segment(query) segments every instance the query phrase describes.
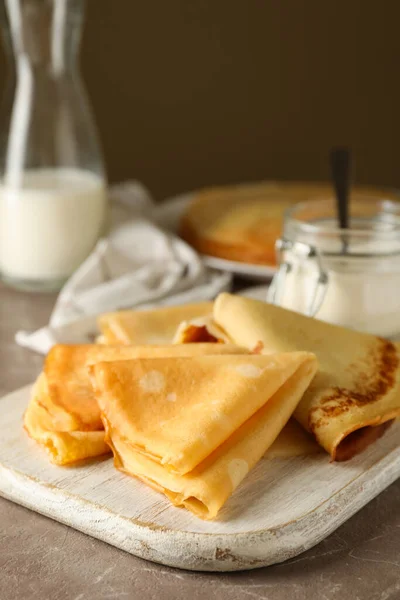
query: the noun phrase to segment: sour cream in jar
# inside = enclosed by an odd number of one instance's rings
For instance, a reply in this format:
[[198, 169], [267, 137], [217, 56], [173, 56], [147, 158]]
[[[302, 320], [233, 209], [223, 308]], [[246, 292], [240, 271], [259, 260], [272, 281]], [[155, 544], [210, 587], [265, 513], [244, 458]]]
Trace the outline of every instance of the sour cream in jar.
[[386, 337], [397, 337], [400, 333], [400, 204], [356, 195], [350, 205], [350, 226], [348, 230], [339, 230], [337, 222], [334, 199], [312, 201], [296, 205], [286, 214], [283, 236], [278, 245], [280, 249], [280, 266], [269, 292], [269, 301], [295, 311], [310, 315], [327, 322]]

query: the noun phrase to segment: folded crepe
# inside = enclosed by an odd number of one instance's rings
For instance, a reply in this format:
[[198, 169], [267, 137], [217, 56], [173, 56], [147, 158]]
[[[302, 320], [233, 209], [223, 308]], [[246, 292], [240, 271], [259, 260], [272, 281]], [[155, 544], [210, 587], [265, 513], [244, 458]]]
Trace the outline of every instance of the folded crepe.
[[89, 365], [102, 361], [113, 361], [140, 357], [179, 356], [246, 353], [245, 349], [230, 345], [212, 344], [189, 344], [185, 346], [102, 346], [94, 345], [57, 345], [52, 348], [45, 361], [44, 370], [34, 387], [30, 403], [24, 417], [25, 428], [31, 437], [43, 445], [49, 451], [50, 459], [58, 464], [66, 464], [109, 452], [109, 448], [105, 445], [103, 424], [91, 384], [88, 371]]
[[[106, 344], [140, 345], [149, 344], [166, 344], [171, 343], [178, 326], [182, 322], [197, 318], [211, 315], [213, 305], [210, 301], [194, 304], [190, 304], [147, 310], [122, 311], [101, 315], [98, 319], [98, 324], [101, 334], [99, 341]], [[203, 340], [207, 342], [212, 340]]]
[[331, 456], [333, 460], [347, 460], [381, 436], [394, 419], [400, 415], [400, 373], [398, 348], [390, 341], [329, 324], [262, 302], [228, 294], [221, 294], [214, 304], [214, 320], [234, 342], [252, 349], [256, 347], [264, 353], [303, 350], [315, 353], [320, 364], [320, 370], [293, 415], [305, 429], [313, 434], [318, 442]]
[[31, 438], [44, 447], [53, 463], [59, 465], [63, 465], [106, 454], [111, 451], [105, 440], [104, 431], [56, 431], [53, 419], [41, 403], [47, 392], [47, 386], [44, 374], [41, 374], [34, 385], [31, 398], [24, 416], [24, 426]]
[[200, 517], [206, 519], [215, 517], [221, 507], [249, 471], [272, 444], [289, 419], [293, 411], [317, 370], [317, 362], [313, 354], [302, 352], [268, 356], [244, 355], [201, 356], [181, 358], [138, 359], [129, 361], [98, 363], [91, 368], [93, 383], [106, 431], [106, 438], [113, 450], [116, 467], [142, 480], [163, 493], [177, 506], [184, 506]]
[[97, 362], [108, 361], [114, 361], [139, 358], [191, 356], [207, 354], [242, 354], [248, 352], [244, 349], [233, 345], [207, 344], [191, 344], [179, 346], [100, 346], [95, 344], [89, 345], [66, 345], [58, 344], [51, 349], [46, 359], [44, 367], [48, 390], [45, 407], [58, 422], [57, 430], [72, 430], [89, 431], [103, 429], [98, 406], [93, 392], [87, 367]]

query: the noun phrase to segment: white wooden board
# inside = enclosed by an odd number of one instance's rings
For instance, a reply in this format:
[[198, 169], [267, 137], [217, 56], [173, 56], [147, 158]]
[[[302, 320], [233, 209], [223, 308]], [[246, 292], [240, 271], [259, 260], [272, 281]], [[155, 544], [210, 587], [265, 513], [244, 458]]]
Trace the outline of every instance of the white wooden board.
[[161, 495], [141, 483], [114, 470], [111, 460], [96, 461], [76, 467], [62, 468], [51, 465], [44, 453], [22, 430], [22, 415], [29, 398], [29, 388], [24, 388], [0, 400], [0, 495], [140, 557], [166, 565], [189, 569], [209, 571], [232, 571], [266, 566], [295, 556], [318, 543], [396, 479], [400, 474], [400, 423], [396, 423], [379, 441], [360, 456], [347, 463], [330, 464], [326, 454], [288, 459], [262, 460], [246, 479], [221, 512], [218, 521], [204, 522], [182, 509], [175, 508]]

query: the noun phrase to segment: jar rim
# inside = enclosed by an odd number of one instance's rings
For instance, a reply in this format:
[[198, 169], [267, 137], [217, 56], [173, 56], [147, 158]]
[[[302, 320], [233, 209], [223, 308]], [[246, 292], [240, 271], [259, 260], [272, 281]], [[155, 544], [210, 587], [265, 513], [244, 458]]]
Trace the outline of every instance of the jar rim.
[[[314, 199], [297, 203], [285, 210], [284, 215], [284, 223], [286, 227], [289, 223], [303, 233], [325, 235], [337, 235], [361, 239], [370, 237], [372, 232], [375, 238], [380, 237], [386, 240], [400, 235], [400, 202], [395, 201], [383, 198], [377, 199], [376, 197], [364, 195], [358, 195], [353, 197], [349, 205], [350, 210], [349, 213], [350, 219], [352, 213], [351, 209], [358, 205], [377, 209], [375, 215], [366, 215], [366, 218], [370, 216], [369, 222], [373, 221], [373, 218], [381, 215], [395, 218], [397, 222], [391, 223], [386, 222], [386, 225], [390, 225], [390, 229], [383, 230], [375, 229], [363, 229], [351, 227], [346, 229], [339, 226], [328, 227], [319, 225], [317, 221], [298, 218], [299, 213], [308, 209], [318, 209], [329, 208], [331, 212], [319, 217], [320, 220], [325, 219], [332, 219], [337, 217], [336, 206], [335, 200], [331, 198]], [[358, 218], [363, 218], [359, 214]]]

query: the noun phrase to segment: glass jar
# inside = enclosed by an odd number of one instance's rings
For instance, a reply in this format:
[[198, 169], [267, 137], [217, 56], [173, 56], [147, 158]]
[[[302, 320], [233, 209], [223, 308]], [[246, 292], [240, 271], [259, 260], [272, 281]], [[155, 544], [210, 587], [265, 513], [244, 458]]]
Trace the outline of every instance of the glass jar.
[[277, 241], [278, 269], [268, 293], [268, 301], [327, 322], [352, 328], [384, 337], [394, 337], [400, 335], [400, 204], [389, 200], [378, 200], [364, 196], [354, 196], [349, 208], [350, 215], [349, 229], [340, 229], [337, 222], [336, 207], [333, 200], [315, 200], [295, 205], [285, 215], [283, 238]]
[[106, 188], [103, 164], [94, 123], [81, 81], [77, 61], [84, 6], [83, 0], [3, 0], [1, 18], [5, 43], [14, 67], [4, 102], [0, 134], [0, 271], [2, 279], [13, 286], [30, 290], [57, 290], [88, 255], [104, 230], [106, 215]]

